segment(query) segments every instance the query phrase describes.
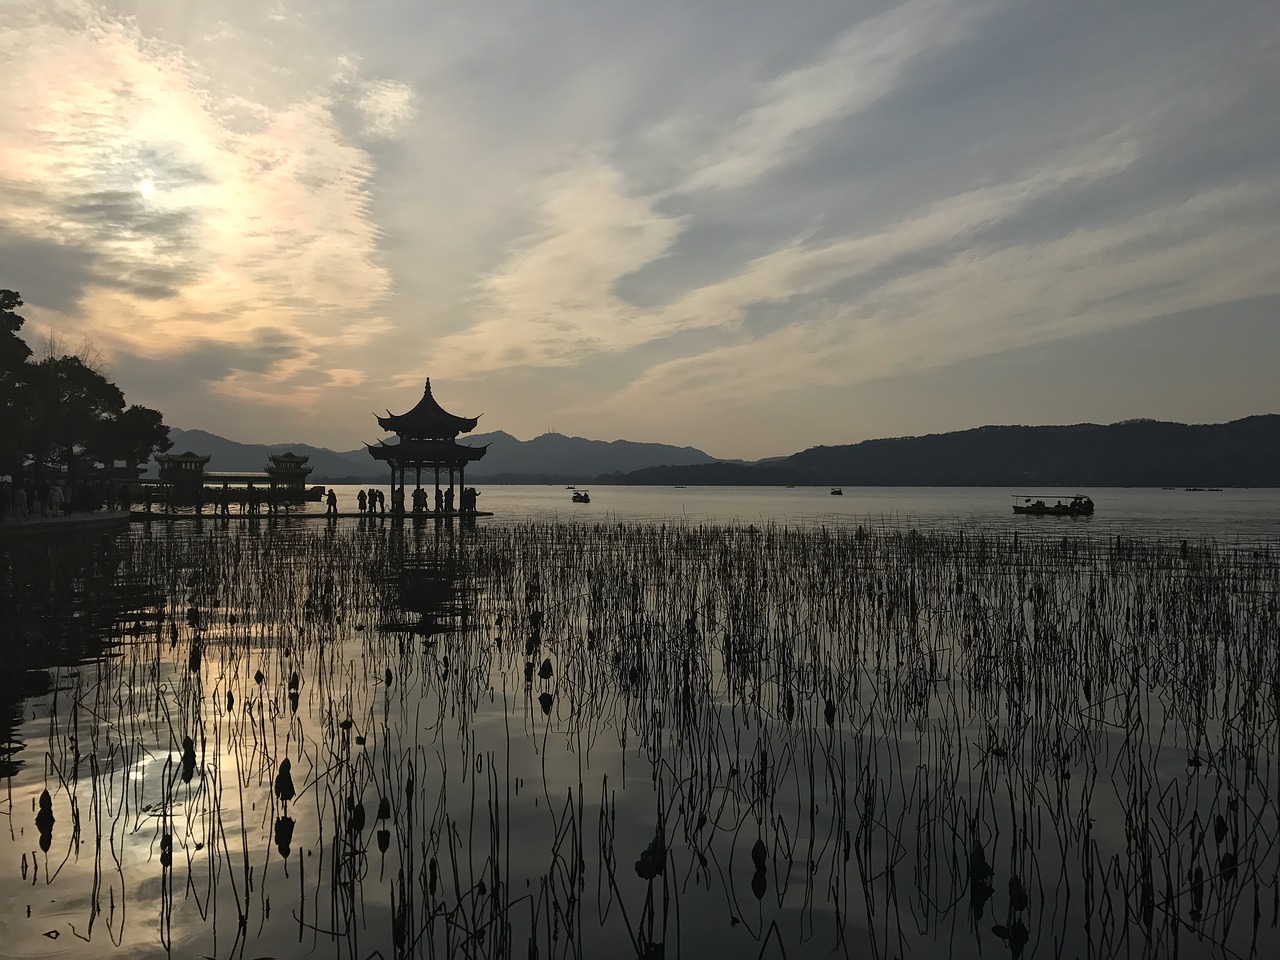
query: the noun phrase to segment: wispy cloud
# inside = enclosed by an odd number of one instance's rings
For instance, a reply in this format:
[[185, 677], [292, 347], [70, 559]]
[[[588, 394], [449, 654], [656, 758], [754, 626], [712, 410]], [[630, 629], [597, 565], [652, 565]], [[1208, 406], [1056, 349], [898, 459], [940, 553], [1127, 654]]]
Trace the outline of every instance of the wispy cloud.
[[683, 192], [740, 187], [792, 160], [809, 136], [815, 136], [823, 127], [856, 114], [894, 90], [912, 64], [940, 48], [962, 41], [985, 3], [944, 0], [911, 0], [855, 24], [811, 62], [764, 82], [750, 105], [695, 161], [694, 169], [680, 187]]
[[649, 340], [654, 334], [640, 313], [616, 295], [613, 288], [620, 278], [664, 255], [679, 232], [679, 221], [656, 213], [651, 200], [626, 195], [621, 174], [599, 158], [590, 158], [546, 182], [537, 230], [501, 268], [482, 282], [477, 299], [483, 320], [464, 333], [443, 338], [436, 346], [440, 359], [453, 368], [475, 372], [510, 366], [571, 365], [600, 352], [623, 350]]
[[1257, 182], [1209, 191], [1118, 225], [1080, 229], [1047, 242], [971, 248], [936, 265], [905, 273], [858, 296], [818, 303], [802, 311], [792, 323], [761, 336], [655, 365], [611, 399], [606, 407], [621, 410], [643, 398], [669, 407], [729, 407], [746, 399], [808, 387], [832, 387], [934, 368], [995, 352], [1122, 327], [1182, 311], [1229, 302], [1242, 295], [1280, 294], [1280, 266], [1251, 255], [1280, 243], [1280, 187], [1274, 182]]

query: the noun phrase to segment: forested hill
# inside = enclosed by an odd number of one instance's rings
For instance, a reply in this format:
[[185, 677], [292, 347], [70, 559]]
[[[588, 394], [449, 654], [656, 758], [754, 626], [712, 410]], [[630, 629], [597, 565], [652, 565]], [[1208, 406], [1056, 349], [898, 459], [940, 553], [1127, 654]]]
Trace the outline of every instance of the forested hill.
[[866, 441], [852, 445], [816, 447], [761, 466], [717, 465], [713, 468], [654, 468], [610, 479], [625, 483], [732, 484], [814, 483], [818, 484], [891, 485], [1064, 486], [1085, 489], [1102, 486], [1280, 486], [1280, 415], [1260, 415], [1222, 424], [1192, 425], [1144, 420], [1127, 421], [1110, 425], [1084, 424], [1065, 426], [990, 426], [944, 434]]

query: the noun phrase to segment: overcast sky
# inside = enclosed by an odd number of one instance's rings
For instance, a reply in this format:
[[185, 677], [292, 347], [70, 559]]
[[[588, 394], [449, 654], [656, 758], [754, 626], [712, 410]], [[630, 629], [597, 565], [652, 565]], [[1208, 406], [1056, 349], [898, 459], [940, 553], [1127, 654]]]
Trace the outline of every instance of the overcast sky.
[[1280, 407], [1280, 8], [1275, 1], [1206, 3], [1202, 0], [911, 0], [901, 3], [848, 0], [617, 0], [205, 0], [199, 3], [0, 0], [0, 285], [22, 292], [31, 341], [52, 334], [73, 349], [88, 338], [130, 400], [161, 408], [170, 424], [252, 442], [305, 441], [345, 450], [382, 436], [371, 414], [413, 406], [428, 375], [444, 407], [525, 439], [545, 432], [695, 445], [718, 457], [762, 458], [826, 444], [1005, 423], [1111, 422], [1138, 417], [1213, 423]]

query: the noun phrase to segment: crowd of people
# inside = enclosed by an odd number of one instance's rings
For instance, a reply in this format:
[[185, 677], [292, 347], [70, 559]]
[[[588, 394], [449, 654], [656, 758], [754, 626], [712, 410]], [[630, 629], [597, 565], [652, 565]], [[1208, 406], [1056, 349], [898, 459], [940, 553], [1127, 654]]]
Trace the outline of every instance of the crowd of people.
[[[446, 489], [436, 488], [434, 511], [431, 506], [429, 493], [424, 489], [419, 487], [412, 492], [412, 513], [417, 514], [433, 513], [446, 515], [455, 513], [455, 493], [452, 487]], [[359, 516], [368, 517], [385, 515], [388, 511], [385, 493], [377, 488], [360, 489], [356, 497]], [[472, 514], [477, 512], [477, 500], [479, 493], [474, 486], [461, 489], [458, 499], [458, 513]], [[326, 496], [326, 515], [339, 516], [336, 491], [330, 489]], [[404, 512], [403, 492], [397, 488], [392, 494], [393, 499], [391, 512], [398, 515]]]
[[126, 485], [97, 479], [89, 481], [65, 481], [59, 478], [26, 478], [0, 480], [0, 522], [39, 520], [51, 519], [73, 513], [93, 512], [100, 510], [126, 510], [129, 506], [129, 491]]

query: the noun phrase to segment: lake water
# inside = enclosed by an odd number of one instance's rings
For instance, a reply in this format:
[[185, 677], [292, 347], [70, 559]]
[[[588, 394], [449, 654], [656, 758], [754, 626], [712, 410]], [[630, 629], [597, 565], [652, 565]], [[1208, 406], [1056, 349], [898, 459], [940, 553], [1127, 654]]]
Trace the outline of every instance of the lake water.
[[[1131, 488], [1108, 488], [1088, 492], [1097, 506], [1093, 518], [1032, 517], [1012, 514], [1012, 505], [1027, 493], [1052, 504], [1057, 498], [1067, 502], [1076, 491], [1047, 489], [903, 487], [843, 487], [843, 496], [831, 496], [830, 488], [597, 486], [590, 488], [591, 504], [571, 503], [572, 491], [561, 485], [481, 485], [480, 508], [495, 515], [489, 522], [557, 521], [662, 522], [822, 525], [835, 524], [945, 528], [1097, 537], [1134, 536], [1182, 539], [1214, 538], [1229, 542], [1261, 542], [1280, 540], [1280, 488], [1198, 491]], [[335, 486], [342, 512], [356, 511], [358, 486]], [[307, 504], [309, 511], [323, 511], [322, 505]], [[390, 487], [379, 487], [389, 499]]]
[[[5, 956], [270, 957], [920, 956], [1273, 956], [1280, 947], [1280, 496], [1277, 491], [1100, 491], [1093, 519], [1013, 516], [1009, 490], [699, 488], [595, 487], [583, 506], [563, 486], [482, 486], [481, 508], [496, 514], [473, 524], [276, 518], [139, 522], [111, 542], [6, 541], [0, 557], [0, 814], [0, 954]], [[340, 487], [341, 509], [353, 509], [356, 487]]]

